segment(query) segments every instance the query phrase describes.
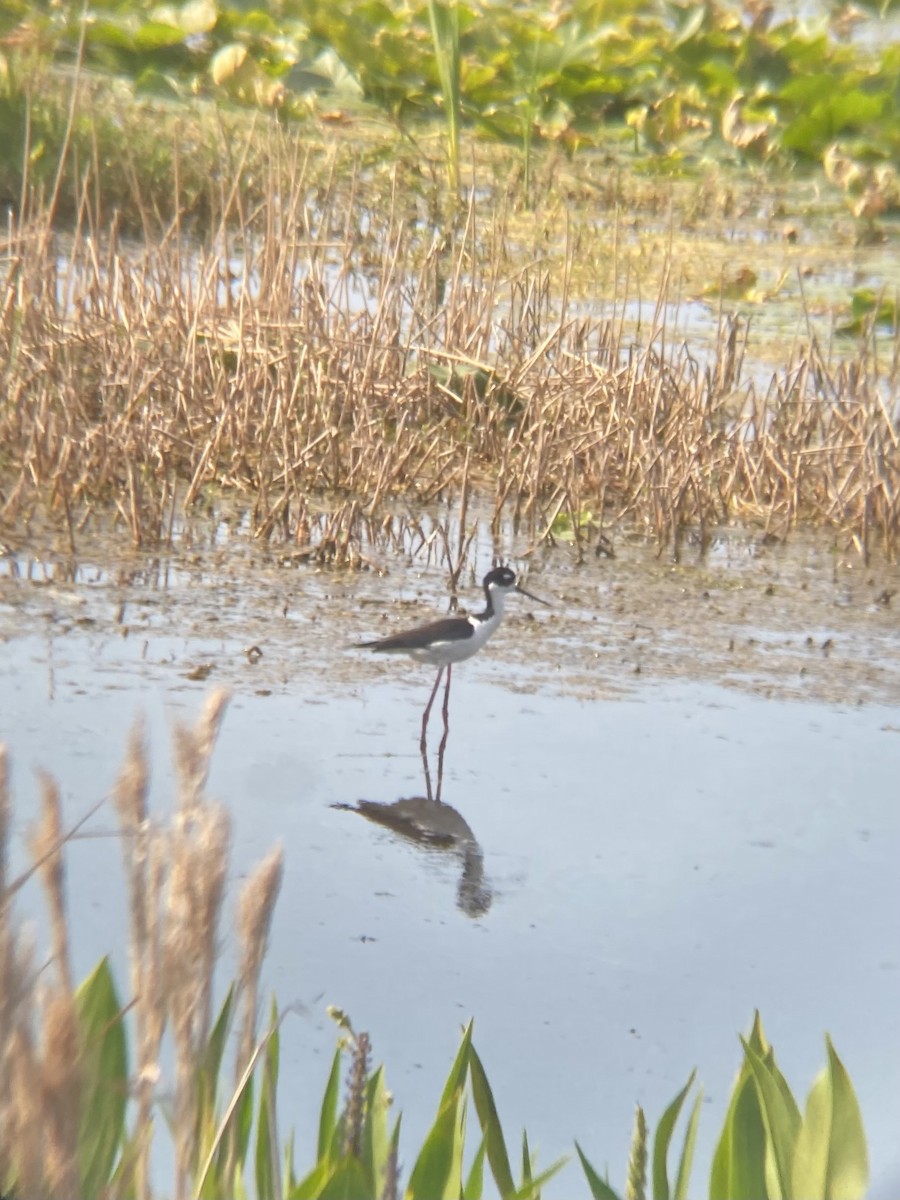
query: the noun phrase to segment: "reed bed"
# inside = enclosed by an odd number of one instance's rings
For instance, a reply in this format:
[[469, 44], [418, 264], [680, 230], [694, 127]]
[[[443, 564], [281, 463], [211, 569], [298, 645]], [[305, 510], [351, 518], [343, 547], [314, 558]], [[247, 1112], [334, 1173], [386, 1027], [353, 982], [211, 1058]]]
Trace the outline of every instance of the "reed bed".
[[589, 314], [574, 292], [589, 230], [593, 257], [612, 226], [568, 223], [537, 248], [500, 192], [442, 217], [427, 188], [411, 189], [405, 173], [322, 159], [283, 138], [273, 138], [261, 200], [248, 209], [241, 198], [246, 155], [233, 147], [233, 172], [214, 183], [211, 227], [204, 236], [144, 209], [142, 242], [128, 241], [104, 210], [95, 169], [84, 170], [72, 232], [54, 232], [52, 203], [30, 197], [11, 218], [0, 248], [0, 524], [13, 531], [48, 513], [66, 529], [72, 544], [95, 514], [115, 511], [137, 546], [166, 543], [180, 515], [231, 493], [247, 506], [254, 535], [344, 564], [359, 558], [364, 526], [386, 520], [397, 496], [423, 507], [438, 499], [477, 496], [492, 509], [495, 525], [510, 517], [538, 540], [566, 527], [581, 554], [604, 529], [625, 523], [666, 543], [740, 521], [782, 538], [801, 521], [832, 526], [867, 555], [876, 547], [894, 555], [900, 529], [900, 453], [897, 336], [867, 336], [840, 362], [811, 338], [765, 381], [746, 367], [742, 326], [723, 308], [714, 345], [701, 349], [672, 343], [667, 271], [662, 270], [656, 320], [637, 337], [626, 321], [630, 297], [620, 290], [603, 313]]

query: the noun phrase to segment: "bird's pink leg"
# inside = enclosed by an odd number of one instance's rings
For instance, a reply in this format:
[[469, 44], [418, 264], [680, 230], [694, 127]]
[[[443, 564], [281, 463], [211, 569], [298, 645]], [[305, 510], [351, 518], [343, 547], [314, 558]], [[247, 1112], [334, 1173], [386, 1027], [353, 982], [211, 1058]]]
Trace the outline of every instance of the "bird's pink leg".
[[430, 715], [440, 682], [445, 669], [441, 667], [438, 671], [434, 685], [424, 712], [421, 729], [420, 748], [425, 775], [427, 796], [428, 800], [433, 800], [431, 781], [427, 753], [427, 727]]
[[449, 699], [451, 680], [452, 664], [447, 665], [447, 676], [442, 710], [444, 729], [439, 747], [438, 760], [437, 784], [436, 801], [441, 802], [444, 756], [449, 734]]

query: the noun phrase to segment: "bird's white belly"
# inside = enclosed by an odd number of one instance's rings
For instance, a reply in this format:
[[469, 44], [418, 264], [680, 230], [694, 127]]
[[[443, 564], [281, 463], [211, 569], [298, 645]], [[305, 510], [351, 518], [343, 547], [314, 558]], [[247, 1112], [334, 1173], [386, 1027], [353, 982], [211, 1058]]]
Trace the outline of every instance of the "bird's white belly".
[[407, 652], [417, 661], [440, 667], [464, 661], [477, 653], [499, 625], [499, 616], [476, 624], [470, 637], [436, 643], [430, 646], [420, 648]]

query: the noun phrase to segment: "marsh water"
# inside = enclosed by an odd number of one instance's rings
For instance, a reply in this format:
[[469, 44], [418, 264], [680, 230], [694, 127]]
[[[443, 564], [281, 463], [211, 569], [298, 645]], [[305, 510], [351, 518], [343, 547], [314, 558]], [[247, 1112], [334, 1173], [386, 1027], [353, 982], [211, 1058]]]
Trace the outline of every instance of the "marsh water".
[[[195, 717], [213, 684], [233, 692], [209, 785], [234, 818], [234, 883], [278, 840], [286, 847], [286, 869], [264, 980], [283, 1006], [299, 1005], [282, 1032], [282, 1120], [296, 1128], [299, 1164], [312, 1159], [316, 1113], [336, 1039], [325, 1005], [338, 1004], [369, 1034], [404, 1120], [405, 1167], [433, 1117], [463, 1023], [470, 1018], [512, 1147], [524, 1126], [543, 1166], [578, 1142], [617, 1187], [623, 1182], [634, 1103], [643, 1103], [653, 1123], [696, 1065], [704, 1088], [696, 1177], [700, 1195], [746, 1031], [757, 1007], [790, 1085], [803, 1097], [824, 1061], [826, 1029], [857, 1086], [869, 1139], [874, 1196], [896, 1195], [900, 1182], [900, 875], [900, 570], [835, 547], [833, 538], [798, 536], [785, 545], [730, 532], [704, 548], [684, 546], [679, 564], [636, 539], [615, 541], [615, 557], [588, 555], [580, 567], [566, 546], [513, 560], [552, 609], [515, 598], [497, 635], [478, 657], [454, 670], [442, 808], [426, 803], [417, 736], [432, 669], [360, 653], [353, 643], [447, 612], [447, 568], [425, 548], [370, 554], [370, 570], [337, 574], [254, 544], [236, 526], [218, 525], [159, 556], [113, 553], [101, 539], [65, 553], [19, 547], [0, 562], [0, 737], [12, 752], [19, 865], [38, 796], [34, 767], [54, 773], [72, 822], [109, 793], [135, 716], [144, 713], [153, 756], [153, 800], [159, 813], [171, 805], [170, 723]], [[105, 803], [71, 846], [67, 884], [79, 975], [110, 951], [124, 984], [126, 918], [113, 807]], [[474, 609], [493, 548], [487, 536], [476, 540], [458, 600]], [[559, 1197], [585, 1191], [573, 1163], [547, 1193]], [[39, 897], [30, 893], [22, 909], [41, 925]]]

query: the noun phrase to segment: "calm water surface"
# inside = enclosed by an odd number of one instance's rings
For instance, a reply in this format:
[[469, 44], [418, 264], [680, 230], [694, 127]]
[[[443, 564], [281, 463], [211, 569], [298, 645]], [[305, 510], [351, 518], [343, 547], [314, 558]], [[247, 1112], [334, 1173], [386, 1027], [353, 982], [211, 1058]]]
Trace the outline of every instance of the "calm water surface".
[[[128, 570], [86, 565], [70, 577], [20, 561], [0, 579], [3, 679], [0, 734], [14, 756], [18, 856], [38, 799], [32, 768], [40, 764], [58, 777], [72, 821], [110, 790], [134, 715], [146, 714], [158, 810], [172, 802], [167, 732], [174, 718], [193, 719], [214, 681], [234, 690], [209, 787], [233, 814], [235, 883], [278, 840], [286, 847], [286, 870], [265, 977], [281, 1004], [303, 1004], [282, 1035], [283, 1120], [296, 1126], [300, 1164], [311, 1156], [317, 1107], [335, 1043], [325, 1004], [338, 1004], [370, 1035], [403, 1115], [407, 1162], [433, 1117], [461, 1027], [470, 1015], [512, 1147], [524, 1124], [544, 1166], [577, 1140], [622, 1185], [634, 1104], [641, 1102], [653, 1122], [696, 1064], [705, 1089], [696, 1178], [704, 1177], [739, 1057], [738, 1031], [747, 1031], [757, 1006], [794, 1092], [804, 1095], [824, 1060], [823, 1032], [828, 1029], [858, 1088], [869, 1138], [876, 1195], [894, 1195], [900, 1180], [900, 944], [896, 916], [900, 902], [900, 633], [880, 576], [823, 569], [817, 552], [764, 562], [731, 561], [679, 570], [639, 556], [570, 571], [559, 563], [537, 564], [527, 585], [556, 603], [551, 612], [518, 603], [487, 650], [455, 673], [439, 845], [423, 846], [340, 806], [408, 801], [424, 792], [417, 742], [421, 709], [434, 676], [427, 667], [370, 658], [346, 648], [354, 641], [442, 611], [443, 575], [433, 570], [338, 578], [261, 566], [244, 576], [237, 548], [227, 562], [213, 557]], [[97, 836], [73, 844], [68, 884], [80, 974], [111, 948], [122, 972], [126, 936], [118, 842]], [[550, 1195], [585, 1193], [572, 1164]], [[116, 824], [109, 804], [88, 825], [99, 835]], [[264, 651], [255, 667], [240, 652], [251, 642]], [[200, 663], [214, 668], [207, 682], [186, 678]], [[394, 813], [422, 820], [422, 807], [407, 803]]]

